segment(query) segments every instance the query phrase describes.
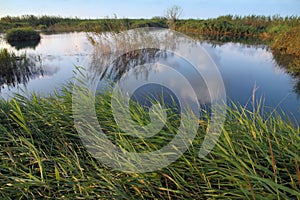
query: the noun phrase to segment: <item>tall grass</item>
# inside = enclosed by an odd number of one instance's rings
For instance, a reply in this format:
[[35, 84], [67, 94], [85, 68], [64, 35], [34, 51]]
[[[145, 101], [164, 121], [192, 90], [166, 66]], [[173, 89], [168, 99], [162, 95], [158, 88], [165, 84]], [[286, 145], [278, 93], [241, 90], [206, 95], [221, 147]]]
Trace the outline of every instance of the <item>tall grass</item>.
[[[300, 199], [300, 144], [299, 129], [277, 115], [265, 119], [259, 114], [263, 112], [257, 108], [255, 113], [240, 107], [236, 106], [228, 110], [227, 118], [222, 135], [212, 152], [204, 160], [197, 157], [207, 126], [207, 120], [201, 120], [197, 136], [192, 145], [182, 157], [167, 167], [151, 173], [134, 173], [129, 174], [113, 170], [103, 165], [87, 152], [81, 142], [75, 129], [72, 114], [72, 96], [70, 87], [66, 86], [61, 93], [45, 98], [34, 95], [29, 99], [19, 95], [8, 101], [0, 101], [0, 147], [0, 199], [44, 198], [71, 199], [104, 199], [108, 198], [147, 199], [287, 199]], [[112, 138], [126, 147], [130, 146], [115, 126], [115, 122], [111, 114], [110, 94], [106, 94], [97, 97], [96, 106], [98, 118], [105, 131], [118, 137]], [[137, 119], [146, 115], [137, 113], [143, 111], [136, 104], [131, 111]], [[136, 148], [143, 148], [144, 143], [135, 142]], [[160, 142], [159, 137], [156, 142]]]

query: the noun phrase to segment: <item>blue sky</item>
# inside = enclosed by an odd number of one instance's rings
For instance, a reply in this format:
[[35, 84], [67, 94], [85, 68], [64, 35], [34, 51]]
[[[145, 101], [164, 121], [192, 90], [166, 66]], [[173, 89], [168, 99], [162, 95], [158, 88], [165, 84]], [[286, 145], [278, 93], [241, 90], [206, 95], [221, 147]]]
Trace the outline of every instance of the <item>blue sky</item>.
[[150, 18], [154, 16], [162, 16], [167, 8], [173, 5], [179, 5], [183, 10], [182, 18], [211, 18], [226, 14], [239, 15], [247, 15], [251, 14], [262, 15], [273, 15], [278, 14], [282, 16], [293, 15], [300, 16], [300, 0], [0, 0], [0, 17], [8, 15], [14, 16], [26, 14], [43, 15], [57, 15], [65, 17], [94, 18], [101, 18], [115, 14], [120, 18], [126, 17], [131, 18]]

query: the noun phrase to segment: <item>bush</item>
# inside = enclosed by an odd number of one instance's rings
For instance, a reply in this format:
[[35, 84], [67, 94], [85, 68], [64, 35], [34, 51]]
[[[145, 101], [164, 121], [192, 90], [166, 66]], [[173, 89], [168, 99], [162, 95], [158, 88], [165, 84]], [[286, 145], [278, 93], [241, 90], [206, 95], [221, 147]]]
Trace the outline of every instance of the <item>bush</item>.
[[39, 42], [40, 38], [41, 38], [39, 33], [37, 32], [32, 28], [14, 28], [7, 32], [6, 38], [8, 42], [21, 41], [38, 40]]

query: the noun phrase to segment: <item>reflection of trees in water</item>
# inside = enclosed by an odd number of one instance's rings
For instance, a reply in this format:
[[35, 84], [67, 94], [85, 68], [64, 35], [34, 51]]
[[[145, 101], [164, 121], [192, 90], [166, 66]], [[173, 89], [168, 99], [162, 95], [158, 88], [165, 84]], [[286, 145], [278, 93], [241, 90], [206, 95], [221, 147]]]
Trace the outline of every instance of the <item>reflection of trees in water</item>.
[[296, 84], [294, 86], [294, 91], [300, 98], [300, 68], [299, 70], [300, 64], [300, 58], [296, 57], [292, 55], [282, 53], [274, 51], [272, 51], [273, 55], [273, 57], [278, 66], [291, 75], [296, 80]]
[[206, 42], [210, 44], [214, 47], [223, 45], [230, 42], [234, 43], [238, 43], [242, 45], [260, 47], [258, 48], [262, 48], [266, 47], [267, 43], [266, 40], [260, 39], [261, 38], [249, 37], [237, 37], [226, 35], [221, 36], [219, 35], [212, 35], [214, 34], [208, 35], [193, 34], [189, 34], [187, 35], [202, 42]]
[[39, 57], [31, 56], [24, 54], [17, 56], [13, 52], [11, 53], [6, 50], [8, 49], [2, 49], [0, 52], [0, 86], [1, 86], [0, 90], [6, 86], [8, 86], [8, 88], [17, 86], [20, 84], [26, 85], [30, 79], [43, 75], [43, 69], [42, 71], [41, 61]]
[[40, 38], [39, 40], [35, 40], [19, 41], [8, 41], [8, 42], [11, 46], [16, 48], [18, 50], [26, 48], [30, 48], [35, 49], [35, 48], [40, 42]]

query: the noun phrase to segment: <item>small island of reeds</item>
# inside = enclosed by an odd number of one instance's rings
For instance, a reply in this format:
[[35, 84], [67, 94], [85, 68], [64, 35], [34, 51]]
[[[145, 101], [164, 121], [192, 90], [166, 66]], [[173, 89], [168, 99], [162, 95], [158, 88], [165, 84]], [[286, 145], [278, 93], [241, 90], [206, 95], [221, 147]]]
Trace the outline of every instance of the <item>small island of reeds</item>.
[[32, 28], [30, 27], [27, 27], [23, 28], [14, 28], [8, 31], [6, 35], [6, 39], [8, 42], [9, 43], [13, 45], [11, 46], [16, 46], [13, 44], [17, 43], [22, 42], [32, 42], [39, 43], [39, 42], [41, 38], [40, 34]]

